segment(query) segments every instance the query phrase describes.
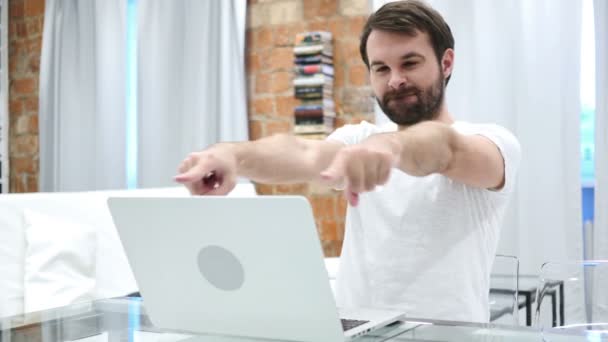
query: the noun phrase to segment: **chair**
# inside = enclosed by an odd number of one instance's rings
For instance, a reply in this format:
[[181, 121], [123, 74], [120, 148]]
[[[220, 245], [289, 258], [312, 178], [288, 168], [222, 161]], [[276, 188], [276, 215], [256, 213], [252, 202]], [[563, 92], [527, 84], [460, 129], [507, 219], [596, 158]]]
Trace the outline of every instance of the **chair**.
[[600, 303], [599, 300], [605, 300], [608, 289], [608, 260], [584, 260], [573, 262], [548, 262], [542, 265], [539, 276], [539, 281], [536, 298], [535, 325], [542, 330], [544, 334], [551, 334], [563, 330], [582, 332], [596, 338], [608, 338], [608, 317], [601, 315], [597, 307], [606, 309], [607, 303]]
[[489, 295], [490, 313], [490, 321], [505, 324], [519, 325], [519, 259], [514, 256], [497, 254], [495, 258], [490, 277], [490, 291]]

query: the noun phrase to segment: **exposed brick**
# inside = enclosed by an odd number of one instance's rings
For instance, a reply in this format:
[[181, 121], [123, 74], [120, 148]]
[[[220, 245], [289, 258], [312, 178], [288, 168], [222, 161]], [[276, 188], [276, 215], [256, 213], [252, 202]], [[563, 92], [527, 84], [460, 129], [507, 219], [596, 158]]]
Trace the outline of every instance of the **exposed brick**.
[[336, 201], [334, 196], [315, 196], [311, 198], [312, 208], [316, 219], [334, 219], [336, 215], [335, 206]]
[[39, 183], [37, 174], [28, 174], [26, 180], [26, 185], [25, 192], [38, 192], [38, 185]]
[[256, 3], [249, 6], [246, 12], [247, 18], [246, 17], [247, 28], [257, 28], [263, 25], [267, 24], [269, 7], [268, 9], [267, 4]]
[[39, 74], [40, 66], [40, 55], [32, 55], [29, 60], [28, 66], [28, 70], [32, 73]]
[[332, 34], [334, 41], [337, 39], [342, 39], [345, 33], [346, 35], [350, 34], [350, 32], [345, 32], [346, 21], [345, 18], [341, 17], [332, 17], [328, 22], [328, 29]]
[[247, 55], [246, 60], [246, 65], [247, 73], [250, 74], [254, 74], [258, 72], [259, 72], [261, 65], [260, 57], [257, 53], [253, 52], [252, 52]]
[[16, 156], [23, 156], [27, 155], [31, 156], [37, 154], [39, 146], [38, 141], [38, 135], [22, 135], [20, 136], [15, 136], [12, 140], [10, 147], [11, 155]]
[[341, 241], [344, 239], [345, 227], [345, 222], [343, 221], [337, 221], [336, 224], [336, 239], [337, 241]]
[[35, 79], [31, 78], [27, 78], [23, 79], [14, 79], [11, 85], [11, 91], [13, 91], [17, 94], [29, 94], [35, 91], [36, 89], [36, 84]]
[[37, 113], [39, 108], [39, 100], [37, 96], [30, 96], [24, 100], [25, 111], [28, 112], [32, 113]]
[[336, 213], [337, 217], [342, 219], [343, 221], [345, 218], [348, 204], [347, 202], [342, 195], [336, 201]]
[[26, 23], [26, 29], [28, 37], [33, 37], [40, 36], [42, 32], [37, 19], [32, 19], [34, 20], [28, 20]]
[[19, 100], [11, 100], [9, 103], [9, 112], [11, 115], [20, 114], [23, 112], [23, 101], [18, 99]]
[[285, 195], [289, 194], [296, 195], [306, 195], [308, 192], [308, 184], [304, 183], [299, 183], [297, 184], [280, 184], [276, 185], [275, 190], [275, 194], [280, 195]]
[[12, 1], [8, 2], [9, 6], [9, 12], [11, 19], [20, 19], [23, 17], [24, 13], [24, 1], [22, 0], [10, 0]]
[[293, 62], [294, 56], [293, 52], [293, 48], [289, 47], [276, 47], [272, 52], [268, 61], [270, 65], [271, 70], [292, 70], [294, 65]]
[[44, 13], [45, 1], [43, 0], [25, 0], [24, 8], [24, 12], [25, 16], [34, 16], [43, 15]]
[[369, 85], [369, 75], [367, 67], [362, 63], [357, 65], [353, 65], [349, 67], [349, 73], [348, 82], [349, 86], [360, 86]]
[[296, 23], [294, 24], [282, 25], [275, 27], [274, 36], [274, 46], [294, 46], [295, 37], [298, 33], [305, 32], [306, 30], [304, 23]]
[[259, 98], [261, 99], [257, 99], [253, 100], [253, 111], [254, 115], [268, 115], [273, 113], [274, 111], [274, 102], [273, 98]]
[[255, 186], [257, 194], [262, 195], [270, 195], [274, 194], [274, 185], [258, 183], [255, 183]]
[[329, 31], [329, 25], [328, 21], [324, 20], [318, 20], [310, 22], [308, 27], [309, 31]]
[[15, 157], [10, 159], [10, 163], [12, 171], [18, 174], [26, 173], [29, 174], [33, 174], [38, 172], [38, 163], [30, 157]]
[[285, 71], [280, 71], [272, 74], [271, 92], [275, 93], [279, 93], [287, 91], [292, 89], [292, 85], [293, 73]]
[[15, 27], [17, 38], [23, 38], [27, 37], [27, 28], [25, 22], [16, 22], [15, 25]]
[[342, 65], [335, 65], [334, 68], [334, 87], [336, 88], [340, 88], [344, 86], [345, 84], [345, 67]]
[[342, 40], [335, 41], [335, 49], [339, 50], [339, 55], [344, 63], [350, 64], [351, 63], [363, 63], [360, 56], [359, 45], [359, 41], [355, 39], [346, 39]]
[[339, 5], [339, 12], [341, 15], [349, 17], [363, 15], [367, 15], [371, 13], [370, 2], [367, 0], [339, 0], [340, 4]]
[[30, 116], [26, 115], [22, 115], [17, 118], [15, 126], [15, 134], [17, 135], [21, 135], [29, 132], [30, 124]]
[[300, 103], [293, 95], [285, 95], [281, 96], [276, 96], [276, 110], [275, 115], [278, 117], [293, 118], [294, 112], [295, 107]]
[[272, 57], [273, 51], [273, 49], [269, 48], [266, 49], [258, 51], [260, 66], [260, 72], [265, 73], [265, 72], [269, 72], [272, 68], [271, 62], [270, 61]]
[[19, 63], [19, 59], [13, 57], [9, 57], [9, 62], [8, 60], [9, 68], [9, 73], [13, 74], [13, 73], [17, 72]]
[[328, 219], [326, 220], [321, 220], [319, 225], [318, 225], [320, 229], [320, 236], [321, 240], [326, 241], [336, 241], [337, 239], [337, 224], [335, 220], [333, 219]]
[[321, 242], [325, 258], [326, 257], [336, 257], [340, 256], [340, 254], [342, 247], [342, 241], [326, 241], [322, 240]]
[[303, 17], [302, 8], [303, 5], [301, 0], [282, 0], [284, 1], [269, 3], [268, 5], [270, 6], [268, 16], [269, 14], [270, 25], [277, 25], [291, 23], [295, 23], [301, 21]]
[[364, 112], [372, 113], [373, 111], [374, 99], [372, 89], [364, 87], [360, 87], [358, 88], [345, 88], [343, 93], [342, 102], [342, 108], [344, 113], [349, 114]]
[[258, 49], [262, 49], [269, 48], [273, 46], [273, 32], [271, 28], [263, 27], [256, 30], [254, 36], [254, 40], [252, 46], [254, 50]]
[[256, 140], [262, 137], [263, 135], [263, 131], [262, 124], [260, 121], [256, 120], [250, 120], [249, 123], [250, 140]]
[[258, 73], [255, 77], [255, 93], [258, 94], [262, 94], [267, 93], [271, 91], [271, 75], [267, 73]]
[[291, 125], [289, 122], [283, 121], [274, 121], [266, 123], [265, 132], [266, 136], [269, 136], [274, 134], [283, 133], [287, 133], [291, 131]]
[[41, 53], [41, 47], [42, 41], [41, 37], [35, 37], [24, 42], [24, 44], [26, 48], [27, 53], [32, 54], [32, 53], [39, 54]]
[[345, 18], [345, 21], [348, 25], [348, 29], [347, 27], [348, 32], [352, 33], [353, 35], [354, 33], [357, 38], [357, 42], [359, 43], [359, 38], [362, 31], [368, 18], [367, 16], [357, 16], [359, 17]]
[[310, 20], [317, 17], [329, 17], [337, 13], [338, 7], [338, 1], [334, 0], [306, 0], [304, 4], [303, 11], [303, 15], [305, 20]]

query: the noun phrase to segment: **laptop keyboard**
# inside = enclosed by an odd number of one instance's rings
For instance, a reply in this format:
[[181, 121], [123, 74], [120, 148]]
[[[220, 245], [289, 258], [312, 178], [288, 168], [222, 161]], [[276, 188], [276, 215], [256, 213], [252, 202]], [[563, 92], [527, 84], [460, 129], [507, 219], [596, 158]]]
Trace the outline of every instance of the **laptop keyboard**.
[[345, 319], [341, 319], [341, 320], [343, 331], [347, 331], [361, 325], [370, 322], [368, 321], [363, 320]]

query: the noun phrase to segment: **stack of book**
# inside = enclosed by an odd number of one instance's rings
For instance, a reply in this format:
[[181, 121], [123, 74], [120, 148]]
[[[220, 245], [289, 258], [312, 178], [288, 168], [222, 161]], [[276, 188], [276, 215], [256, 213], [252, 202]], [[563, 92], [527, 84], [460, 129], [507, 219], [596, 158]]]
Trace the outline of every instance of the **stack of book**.
[[334, 130], [335, 109], [333, 99], [333, 78], [334, 74], [333, 63], [332, 37], [330, 32], [317, 31], [297, 34], [294, 47], [295, 63], [294, 96], [302, 102], [296, 107], [294, 112], [295, 120], [294, 133], [311, 137], [322, 137]]

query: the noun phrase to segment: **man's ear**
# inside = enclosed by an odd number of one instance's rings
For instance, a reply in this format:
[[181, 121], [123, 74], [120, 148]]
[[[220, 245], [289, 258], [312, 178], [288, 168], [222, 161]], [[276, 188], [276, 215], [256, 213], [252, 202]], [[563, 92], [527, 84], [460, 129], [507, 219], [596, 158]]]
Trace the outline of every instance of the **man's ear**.
[[441, 63], [441, 67], [443, 72], [444, 77], [446, 78], [450, 76], [452, 72], [454, 64], [454, 50], [450, 48], [451, 49], [446, 49], [443, 55]]

